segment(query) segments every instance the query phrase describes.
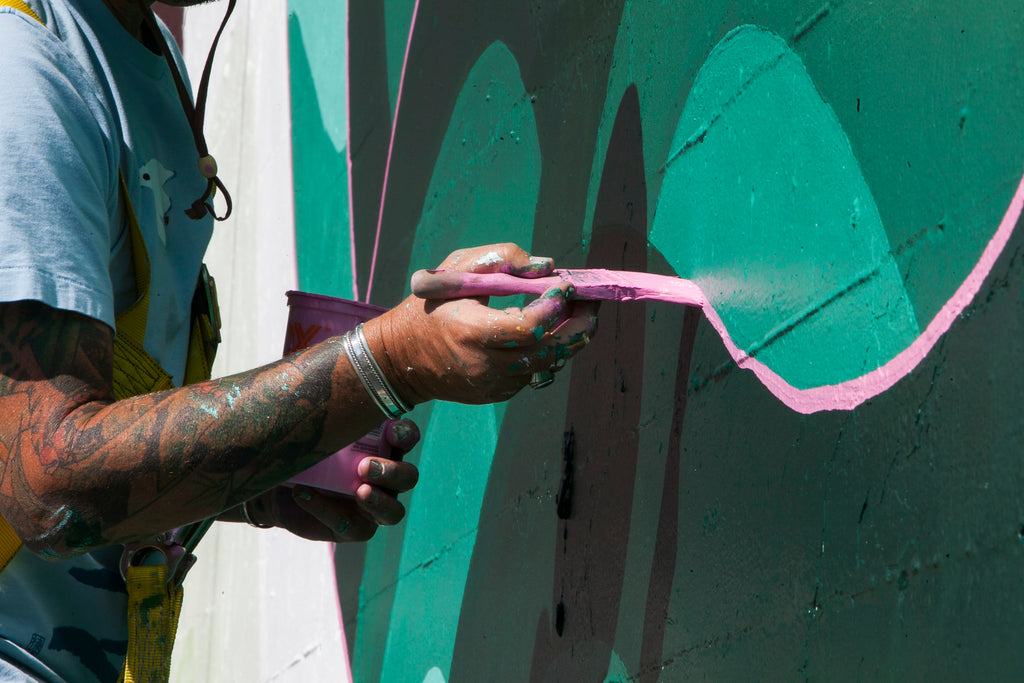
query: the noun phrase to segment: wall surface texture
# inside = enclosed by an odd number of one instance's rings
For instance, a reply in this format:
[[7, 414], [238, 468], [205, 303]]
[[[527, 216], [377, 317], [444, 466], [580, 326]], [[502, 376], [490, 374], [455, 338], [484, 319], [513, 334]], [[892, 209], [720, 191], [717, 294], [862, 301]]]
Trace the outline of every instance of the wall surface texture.
[[364, 545], [337, 548], [334, 569], [353, 675], [358, 682], [785, 680], [1009, 680], [1024, 674], [1017, 636], [1024, 628], [1024, 483], [1023, 447], [1024, 238], [1019, 228], [1024, 168], [1024, 7], [1017, 1], [628, 0], [323, 2], [290, 0], [287, 24], [297, 283], [304, 290], [394, 305], [407, 293], [409, 275], [462, 246], [512, 240], [567, 267], [602, 267], [677, 275], [697, 282], [710, 302], [705, 310], [653, 303], [605, 303], [596, 340], [542, 391], [525, 391], [502, 407], [435, 404], [414, 411], [425, 438], [412, 455], [422, 473], [405, 522]]
[[[328, 285], [338, 269], [305, 270], [305, 260], [337, 248], [336, 262], [353, 262], [353, 284], [327, 291], [392, 306], [406, 291], [409, 274], [460, 246], [510, 239], [570, 267], [594, 266], [674, 274], [696, 281], [710, 300], [709, 312], [661, 304], [605, 304], [598, 338], [546, 390], [524, 393], [499, 408], [438, 404], [416, 412], [425, 437], [415, 456], [423, 472], [403, 526], [383, 532], [366, 548], [340, 548], [335, 557], [356, 681], [534, 681], [821, 679], [1007, 679], [1024, 673], [1015, 635], [1024, 627], [1024, 530], [1020, 342], [1024, 321], [1019, 188], [1023, 171], [1024, 10], [1018, 2], [627, 1], [350, 3], [348, 15], [348, 160], [354, 240], [297, 241], [300, 282]], [[296, 145], [323, 136], [334, 101], [320, 98], [317, 110], [294, 99], [295, 81], [327, 63], [304, 37], [318, 27], [293, 12], [290, 39]], [[307, 168], [296, 162], [296, 194]]]

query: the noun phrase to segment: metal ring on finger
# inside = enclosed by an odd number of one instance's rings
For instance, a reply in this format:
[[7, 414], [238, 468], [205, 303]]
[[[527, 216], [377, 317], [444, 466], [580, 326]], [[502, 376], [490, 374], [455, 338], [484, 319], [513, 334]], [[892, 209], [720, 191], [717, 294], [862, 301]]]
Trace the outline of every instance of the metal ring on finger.
[[532, 389], [540, 389], [548, 386], [554, 382], [554, 374], [550, 369], [533, 373], [529, 384]]

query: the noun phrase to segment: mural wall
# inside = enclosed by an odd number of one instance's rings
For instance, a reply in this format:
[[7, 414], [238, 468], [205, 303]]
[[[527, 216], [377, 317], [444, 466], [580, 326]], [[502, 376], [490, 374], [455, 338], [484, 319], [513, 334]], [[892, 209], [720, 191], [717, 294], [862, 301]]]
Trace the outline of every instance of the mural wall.
[[622, 0], [543, 2], [424, 0], [332, 4], [333, 18], [314, 0], [291, 0], [289, 25], [297, 256], [301, 289], [393, 305], [407, 292], [409, 275], [461, 246], [511, 240], [566, 267], [602, 267], [676, 275], [696, 281], [710, 302], [705, 310], [650, 303], [603, 304], [599, 337], [546, 388], [495, 407], [437, 403], [415, 411], [425, 438], [413, 455], [423, 473], [403, 525], [383, 531], [366, 547], [339, 547], [334, 560], [355, 681], [645, 681], [825, 678], [1007, 679], [1024, 671], [1014, 636], [1024, 628], [1023, 373], [1019, 341], [1024, 333], [1024, 264], [1019, 224], [1023, 194], [1024, 9], [1019, 3]]

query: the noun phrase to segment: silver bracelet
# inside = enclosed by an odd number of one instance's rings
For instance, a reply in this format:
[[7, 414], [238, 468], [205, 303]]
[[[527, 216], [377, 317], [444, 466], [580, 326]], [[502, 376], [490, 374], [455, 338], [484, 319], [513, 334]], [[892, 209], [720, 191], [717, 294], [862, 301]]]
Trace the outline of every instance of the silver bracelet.
[[388, 418], [395, 419], [400, 417], [412, 409], [402, 401], [384, 375], [369, 349], [362, 329], [363, 325], [359, 324], [355, 329], [345, 333], [342, 338], [342, 345], [348, 358], [365, 388], [376, 404]]

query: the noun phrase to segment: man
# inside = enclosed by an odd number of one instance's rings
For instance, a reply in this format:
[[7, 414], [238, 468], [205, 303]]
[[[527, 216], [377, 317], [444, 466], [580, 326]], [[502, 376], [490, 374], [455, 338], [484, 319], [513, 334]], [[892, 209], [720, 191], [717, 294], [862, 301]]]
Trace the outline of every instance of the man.
[[[478, 300], [428, 301], [411, 298], [363, 327], [363, 336], [337, 337], [276, 363], [228, 378], [180, 387], [185, 378], [195, 285], [214, 220], [203, 208], [217, 171], [196, 164], [203, 144], [175, 83], [175, 71], [183, 71], [176, 48], [165, 62], [166, 30], [150, 19], [150, 0], [26, 0], [27, 8], [0, 8], [0, 359], [0, 513], [25, 545], [0, 575], [0, 680], [87, 681], [116, 679], [125, 655], [125, 588], [118, 568], [122, 544], [147, 540], [164, 531], [211, 517], [285, 528], [307, 538], [339, 542], [367, 539], [379, 525], [396, 524], [405, 513], [396, 495], [413, 487], [418, 475], [410, 464], [374, 457], [359, 463], [364, 483], [351, 498], [336, 498], [305, 487], [283, 488], [279, 484], [415, 404], [434, 399], [479, 403], [509, 399], [535, 374], [548, 372], [586, 343], [597, 324], [592, 306], [572, 304], [569, 287], [557, 288], [521, 310], [494, 311]], [[173, 379], [176, 388], [114, 400], [115, 328], [145, 290], [149, 294], [143, 348]], [[553, 268], [551, 260], [534, 258], [511, 244], [455, 252], [440, 267], [541, 277]], [[148, 284], [140, 280], [130, 224], [135, 215], [148, 257]]]

